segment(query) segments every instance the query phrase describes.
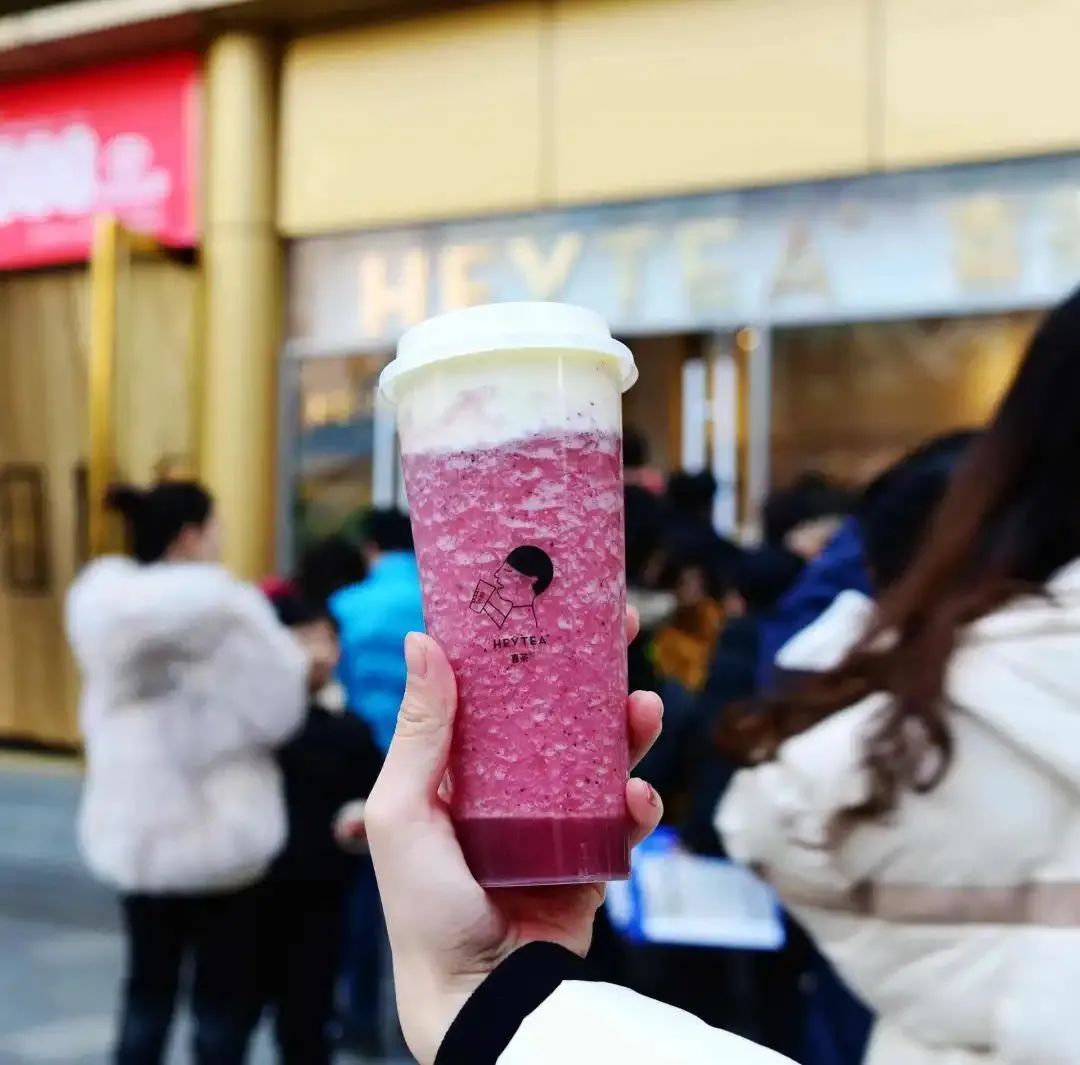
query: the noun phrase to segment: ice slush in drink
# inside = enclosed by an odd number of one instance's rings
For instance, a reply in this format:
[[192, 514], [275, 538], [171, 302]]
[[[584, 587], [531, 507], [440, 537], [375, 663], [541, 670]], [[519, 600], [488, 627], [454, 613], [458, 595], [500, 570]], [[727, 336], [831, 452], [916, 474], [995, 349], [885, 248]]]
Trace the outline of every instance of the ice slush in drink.
[[486, 885], [580, 882], [625, 877], [629, 871], [624, 787], [627, 776], [624, 534], [621, 459], [621, 393], [636, 376], [630, 352], [611, 338], [602, 318], [581, 309], [550, 304], [510, 304], [470, 309], [431, 320], [406, 335], [382, 385], [397, 406], [405, 475], [429, 630], [445, 649], [458, 679], [459, 705], [451, 756], [452, 814], [471, 871]]

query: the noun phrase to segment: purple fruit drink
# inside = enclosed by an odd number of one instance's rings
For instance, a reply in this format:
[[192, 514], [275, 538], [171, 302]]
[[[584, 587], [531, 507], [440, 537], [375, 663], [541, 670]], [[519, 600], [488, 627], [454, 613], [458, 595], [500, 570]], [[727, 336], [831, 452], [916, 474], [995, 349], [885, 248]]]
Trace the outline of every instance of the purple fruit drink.
[[383, 388], [397, 404], [405, 474], [429, 630], [447, 652], [458, 682], [459, 703], [451, 755], [452, 811], [460, 842], [473, 873], [485, 885], [569, 883], [622, 878], [629, 873], [624, 787], [627, 779], [625, 601], [620, 394], [634, 379], [633, 359], [592, 312], [550, 304], [514, 304], [470, 309], [435, 319], [406, 334]]

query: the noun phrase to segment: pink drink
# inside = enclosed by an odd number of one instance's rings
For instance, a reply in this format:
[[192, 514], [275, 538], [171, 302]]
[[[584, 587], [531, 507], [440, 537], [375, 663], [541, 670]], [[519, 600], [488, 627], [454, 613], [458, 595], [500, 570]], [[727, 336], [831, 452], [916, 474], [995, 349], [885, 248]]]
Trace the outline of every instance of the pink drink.
[[510, 304], [468, 309], [433, 319], [407, 332], [380, 383], [384, 394], [397, 405], [399, 434], [429, 630], [446, 651], [457, 677], [459, 700], [450, 763], [453, 817], [466, 860], [485, 886], [583, 882], [628, 876], [625, 786], [627, 775], [624, 533], [621, 464], [621, 392], [637, 375], [631, 355], [611, 337], [603, 320], [589, 311], [553, 304]]
[[616, 433], [578, 433], [537, 436], [489, 448], [405, 457], [405, 472], [430, 632], [446, 650], [458, 679], [460, 700], [452, 753], [453, 811], [460, 842], [474, 875], [485, 884], [569, 882], [626, 877], [628, 866], [624, 789], [627, 776], [624, 540], [620, 437]]

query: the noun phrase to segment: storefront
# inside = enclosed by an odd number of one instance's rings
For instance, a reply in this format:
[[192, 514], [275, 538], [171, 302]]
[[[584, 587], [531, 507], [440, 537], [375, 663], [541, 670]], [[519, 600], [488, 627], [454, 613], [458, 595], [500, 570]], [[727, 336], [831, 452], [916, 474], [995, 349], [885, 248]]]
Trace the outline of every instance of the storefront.
[[375, 379], [402, 329], [432, 313], [491, 300], [554, 299], [595, 307], [636, 351], [643, 379], [626, 397], [625, 419], [647, 434], [656, 460], [668, 468], [713, 467], [723, 488], [716, 518], [727, 526], [752, 521], [768, 487], [812, 467], [855, 481], [928, 434], [984, 419], [1007, 379], [1036, 312], [1061, 296], [1080, 276], [1080, 157], [1061, 157], [984, 166], [916, 172], [677, 199], [297, 240], [289, 251], [288, 336], [284, 354], [281, 493], [290, 518], [282, 523], [301, 539], [341, 528], [364, 506], [400, 497], [391, 418], [374, 402]]
[[[92, 332], [96, 322], [108, 334], [112, 373], [109, 477], [143, 480], [162, 467], [191, 464], [198, 277], [190, 250], [196, 241], [196, 181], [200, 62], [185, 52], [0, 87], [0, 738], [67, 744], [76, 740], [74, 675], [62, 636], [63, 592], [89, 552], [88, 456]], [[88, 268], [96, 226], [116, 236], [121, 227], [99, 225], [106, 216], [158, 243], [137, 260], [114, 241], [106, 271], [111, 304], [102, 308]]]

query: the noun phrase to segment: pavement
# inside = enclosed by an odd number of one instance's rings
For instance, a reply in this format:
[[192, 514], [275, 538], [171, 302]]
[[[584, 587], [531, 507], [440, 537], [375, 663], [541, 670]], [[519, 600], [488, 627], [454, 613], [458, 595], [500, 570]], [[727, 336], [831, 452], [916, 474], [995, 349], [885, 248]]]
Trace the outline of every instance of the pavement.
[[[68, 761], [2, 754], [0, 758], [0, 986], [0, 1065], [102, 1065], [109, 1060], [122, 971], [123, 949], [115, 900], [111, 893], [90, 879], [82, 868], [75, 845], [74, 817], [80, 783], [79, 767]], [[175, 1028], [168, 1065], [183, 1065], [190, 1060], [188, 1025], [183, 1017]], [[256, 1041], [249, 1065], [272, 1065], [275, 1059], [266, 1031], [261, 1031]], [[341, 1054], [339, 1065], [360, 1065], [361, 1059]], [[385, 1065], [407, 1065], [403, 1058]]]

